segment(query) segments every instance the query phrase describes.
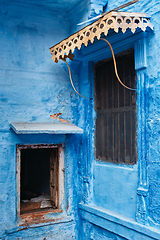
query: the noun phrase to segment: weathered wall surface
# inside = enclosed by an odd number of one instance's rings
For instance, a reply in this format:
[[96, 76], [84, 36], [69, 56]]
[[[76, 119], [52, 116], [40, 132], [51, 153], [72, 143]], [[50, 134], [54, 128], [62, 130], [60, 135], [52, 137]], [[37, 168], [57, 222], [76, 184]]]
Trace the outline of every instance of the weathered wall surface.
[[[159, 157], [160, 153], [160, 135], [159, 125], [160, 121], [159, 102], [159, 79], [160, 75], [159, 66], [160, 44], [159, 14], [160, 4], [158, 0], [147, 1], [143, 0], [125, 9], [125, 11], [144, 12], [151, 16], [151, 21], [154, 26], [154, 31], [148, 33], [145, 44], [146, 48], [147, 69], [137, 71], [139, 85], [141, 81], [141, 76], [144, 76], [144, 85], [139, 88], [138, 96], [144, 91], [142, 108], [140, 100], [137, 100], [138, 109], [141, 109], [141, 117], [137, 132], [142, 138], [138, 137], [138, 150], [139, 154], [137, 164], [133, 166], [117, 165], [97, 162], [94, 155], [94, 120], [96, 116], [94, 111], [94, 63], [104, 58], [111, 56], [106, 49], [104, 44], [93, 44], [93, 48], [88, 48], [76, 53], [76, 57], [71, 65], [73, 79], [76, 87], [80, 93], [93, 99], [82, 99], [76, 95], [71, 87], [68, 76], [68, 70], [64, 63], [53, 64], [50, 53], [48, 48], [77, 30], [76, 24], [101, 12], [104, 5], [107, 11], [127, 2], [123, 0], [113, 1], [100, 1], [96, 0], [79, 2], [68, 15], [57, 9], [53, 10], [35, 4], [31, 5], [26, 2], [16, 1], [7, 1], [0, 0], [0, 39], [1, 44], [0, 67], [0, 190], [0, 239], [77, 239], [79, 234], [79, 239], [107, 240], [112, 239], [120, 240], [129, 239], [160, 239], [160, 193], [159, 189], [160, 167]], [[17, 223], [16, 204], [16, 144], [55, 144], [63, 142], [66, 144], [65, 150], [66, 172], [66, 216], [61, 216], [46, 224], [32, 224], [21, 228]], [[10, 129], [9, 122], [49, 122], [56, 121], [49, 116], [56, 113], [62, 113], [61, 117], [70, 122], [77, 124], [85, 130], [83, 136], [63, 135], [58, 136], [45, 134], [39, 135], [17, 135]], [[116, 53], [120, 52], [134, 46], [136, 39], [124, 44], [125, 38], [117, 34], [119, 40], [116, 46]], [[140, 175], [141, 169], [139, 163], [141, 164], [146, 183], [145, 188], [140, 189]], [[74, 14], [79, 9], [80, 15]], [[111, 42], [115, 47], [113, 37]]]
[[[144, 12], [151, 17], [151, 22], [154, 26], [154, 31], [149, 33], [145, 40], [147, 66], [140, 70], [137, 69], [138, 82], [139, 86], [137, 102], [138, 108], [138, 114], [141, 110], [140, 117], [138, 115], [138, 126], [137, 130], [138, 138], [138, 163], [134, 166], [130, 166], [101, 163], [95, 160], [94, 151], [94, 121], [91, 120], [96, 118], [94, 110], [94, 100], [81, 99], [79, 107], [80, 117], [79, 123], [85, 130], [81, 144], [81, 149], [85, 149], [85, 154], [80, 151], [79, 168], [81, 188], [85, 192], [81, 198], [85, 204], [80, 205], [80, 212], [84, 231], [81, 235], [81, 239], [159, 239], [160, 227], [159, 223], [160, 215], [160, 208], [159, 173], [160, 167], [159, 158], [160, 154], [159, 143], [159, 120], [160, 116], [159, 111], [159, 56], [160, 48], [159, 43], [160, 31], [158, 22], [160, 5], [159, 1], [145, 1], [141, 0], [137, 3], [124, 9], [124, 11], [140, 12]], [[104, 58], [103, 50], [106, 54], [106, 58], [108, 53], [102, 45], [98, 48], [98, 43], [96, 42], [91, 50], [89, 48], [82, 47], [80, 55], [77, 51], [77, 59], [83, 63], [80, 66], [80, 81], [79, 81], [81, 93], [86, 96], [93, 96], [94, 70], [93, 66], [95, 62]], [[124, 48], [122, 47], [124, 39], [122, 40], [117, 33], [117, 42], [116, 51], [120, 52], [130, 47], [127, 42]], [[127, 2], [125, 1], [109, 1], [107, 11]], [[90, 8], [93, 12], [98, 13], [100, 9], [99, 1], [92, 1]], [[140, 189], [141, 181], [141, 173], [144, 179], [144, 190]], [[144, 92], [143, 102], [141, 105], [140, 100], [142, 92]], [[107, 39], [112, 41], [114, 50], [114, 40], [108, 35]], [[130, 46], [134, 47], [135, 40]], [[129, 226], [129, 233], [126, 232]], [[121, 229], [122, 225], [126, 227]], [[97, 224], [100, 228], [95, 227]], [[102, 230], [106, 228], [106, 232]], [[131, 224], [130, 227], [127, 223]], [[144, 78], [144, 84], [142, 83]]]
[[[10, 129], [9, 122], [54, 122], [54, 119], [50, 119], [50, 115], [57, 113], [62, 113], [61, 118], [65, 119], [70, 122], [76, 123], [77, 109], [77, 98], [71, 87], [68, 76], [68, 71], [65, 64], [53, 64], [50, 53], [48, 48], [69, 35], [70, 25], [62, 11], [48, 9], [25, 1], [1, 1], [0, 3], [0, 41], [1, 45], [0, 62], [0, 239], [75, 239], [75, 222], [76, 204], [77, 204], [75, 187], [77, 183], [76, 170], [76, 149], [73, 143], [75, 143], [73, 136], [42, 134], [38, 135], [17, 135]], [[16, 205], [16, 144], [54, 144], [66, 142], [65, 160], [66, 162], [66, 211], [69, 217], [60, 215], [61, 220], [57, 220], [54, 224], [54, 216], [52, 221], [48, 224], [41, 224], [28, 227], [26, 225], [22, 231], [18, 226], [17, 220]], [[76, 75], [74, 78], [76, 83]]]

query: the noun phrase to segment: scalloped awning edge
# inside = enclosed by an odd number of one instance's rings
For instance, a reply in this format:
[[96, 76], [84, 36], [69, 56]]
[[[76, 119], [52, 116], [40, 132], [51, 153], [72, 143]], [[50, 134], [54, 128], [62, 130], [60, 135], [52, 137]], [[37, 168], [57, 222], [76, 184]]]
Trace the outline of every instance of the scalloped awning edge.
[[146, 31], [147, 26], [148, 27], [153, 30], [153, 26], [150, 22], [150, 18], [146, 16], [146, 13], [122, 12], [113, 11], [105, 15], [93, 23], [85, 27], [67, 38], [63, 40], [59, 43], [50, 48], [50, 51], [52, 55], [52, 58], [53, 62], [58, 62], [60, 58], [61, 59], [66, 59], [67, 57], [72, 60], [73, 60], [73, 53], [76, 48], [80, 50], [82, 45], [88, 46], [89, 40], [92, 44], [93, 43], [95, 38], [100, 39], [102, 33], [106, 36], [108, 35], [108, 30], [113, 29], [117, 34], [120, 28], [121, 30], [122, 28], [122, 32], [125, 33], [127, 29], [131, 29], [131, 33], [135, 33], [136, 29], [139, 28], [143, 31]]

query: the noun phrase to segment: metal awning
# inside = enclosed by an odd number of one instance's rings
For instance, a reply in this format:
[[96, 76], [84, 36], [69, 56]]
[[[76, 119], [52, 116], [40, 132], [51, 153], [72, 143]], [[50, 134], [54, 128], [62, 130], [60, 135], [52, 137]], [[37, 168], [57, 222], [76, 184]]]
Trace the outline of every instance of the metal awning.
[[86, 47], [87, 46], [89, 42], [93, 43], [95, 38], [100, 39], [102, 33], [106, 36], [108, 35], [108, 30], [113, 29], [117, 34], [120, 29], [121, 29], [123, 33], [125, 33], [127, 29], [131, 29], [131, 33], [135, 33], [136, 29], [138, 28], [142, 30], [142, 31], [146, 31], [147, 26], [153, 30], [153, 26], [150, 22], [150, 18], [146, 16], [146, 14], [145, 13], [123, 12], [111, 11], [96, 21], [77, 32], [50, 48], [50, 51], [52, 55], [52, 58], [53, 62], [58, 62], [60, 58], [61, 59], [70, 58], [72, 61], [74, 55], [72, 54], [77, 47], [80, 51], [80, 49], [83, 43]]
[[83, 133], [83, 129], [80, 128], [73, 124], [67, 123], [30, 123], [18, 122], [20, 123], [10, 123], [11, 127], [16, 134], [40, 134], [44, 133], [49, 134], [81, 134]]

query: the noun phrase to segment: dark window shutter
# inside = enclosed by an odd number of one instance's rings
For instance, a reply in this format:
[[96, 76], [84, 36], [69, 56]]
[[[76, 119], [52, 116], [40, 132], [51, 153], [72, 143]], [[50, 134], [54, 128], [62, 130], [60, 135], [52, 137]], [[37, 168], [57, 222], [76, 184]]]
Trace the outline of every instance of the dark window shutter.
[[[127, 89], [122, 86], [118, 81], [115, 75], [114, 67], [113, 62], [113, 58], [108, 60], [99, 62], [95, 65], [95, 109], [97, 113], [96, 126], [96, 139], [95, 143], [96, 147], [96, 158], [103, 161], [118, 163], [134, 164], [137, 158], [136, 147], [136, 92]], [[120, 78], [124, 84], [132, 88], [136, 88], [136, 73], [134, 65], [134, 55], [133, 51], [132, 51], [124, 55], [116, 58], [118, 71]]]

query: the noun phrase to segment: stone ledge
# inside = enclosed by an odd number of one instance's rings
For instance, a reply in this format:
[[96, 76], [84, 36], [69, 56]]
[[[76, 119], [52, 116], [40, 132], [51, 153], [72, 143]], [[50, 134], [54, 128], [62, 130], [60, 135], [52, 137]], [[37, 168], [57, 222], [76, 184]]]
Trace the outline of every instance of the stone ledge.
[[124, 216], [98, 206], [94, 205], [88, 205], [80, 203], [79, 206], [80, 210], [80, 214], [82, 218], [82, 219], [102, 228], [108, 231], [125, 238], [129, 240], [136, 239], [147, 240], [156, 239], [160, 239], [160, 231], [152, 227], [142, 225], [131, 219]]

